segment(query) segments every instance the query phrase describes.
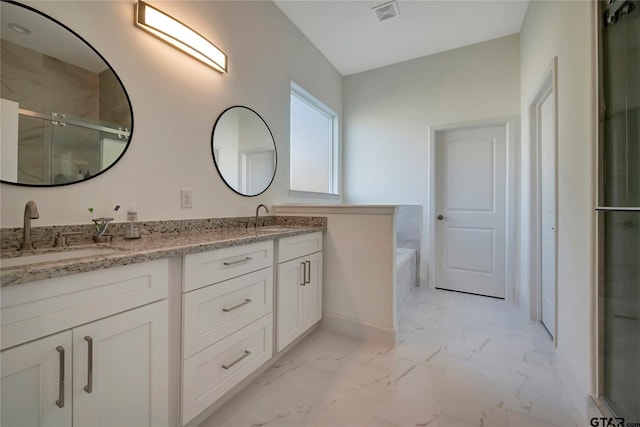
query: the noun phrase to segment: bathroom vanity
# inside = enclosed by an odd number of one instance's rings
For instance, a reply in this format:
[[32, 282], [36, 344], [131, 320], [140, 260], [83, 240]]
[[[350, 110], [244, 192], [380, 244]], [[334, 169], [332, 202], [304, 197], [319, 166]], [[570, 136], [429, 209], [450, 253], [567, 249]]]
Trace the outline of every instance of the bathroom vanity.
[[32, 425], [94, 425], [98, 419], [101, 425], [167, 425], [167, 397], [158, 391], [167, 389], [167, 314], [168, 260], [157, 260], [151, 262], [51, 279], [2, 288], [2, 354], [2, 424], [7, 426]]
[[105, 425], [185, 425], [215, 408], [257, 370], [264, 369], [322, 318], [322, 245], [324, 226], [303, 226], [256, 229], [230, 228], [187, 234], [161, 235], [134, 242], [116, 242], [105, 252], [75, 258], [32, 263], [25, 256], [25, 264], [0, 268], [1, 300], [2, 425]]

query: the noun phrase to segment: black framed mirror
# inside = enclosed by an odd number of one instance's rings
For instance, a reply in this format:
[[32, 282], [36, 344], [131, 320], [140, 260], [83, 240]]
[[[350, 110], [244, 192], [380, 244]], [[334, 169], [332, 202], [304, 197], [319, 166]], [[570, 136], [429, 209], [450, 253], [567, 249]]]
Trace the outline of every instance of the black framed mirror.
[[33, 8], [11, 0], [1, 0], [0, 7], [1, 89], [0, 93], [2, 128], [0, 143], [2, 162], [0, 166], [0, 182], [11, 184], [42, 187], [67, 185], [83, 181], [101, 174], [113, 166], [124, 154], [130, 141], [133, 129], [133, 115], [130, 99], [120, 79], [101, 54], [85, 40], [64, 24]]
[[256, 196], [264, 192], [271, 184], [274, 178], [277, 165], [277, 156], [274, 138], [268, 126], [262, 117], [251, 108], [243, 106], [233, 106], [222, 112], [215, 123], [212, 134], [212, 155], [218, 172], [228, 187], [235, 192], [244, 196]]

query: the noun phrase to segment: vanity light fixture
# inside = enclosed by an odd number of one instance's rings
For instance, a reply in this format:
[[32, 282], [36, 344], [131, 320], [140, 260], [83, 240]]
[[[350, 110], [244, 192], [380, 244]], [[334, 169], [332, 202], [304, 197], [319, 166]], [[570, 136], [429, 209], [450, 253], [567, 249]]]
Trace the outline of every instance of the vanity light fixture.
[[171, 45], [181, 50], [220, 72], [227, 73], [227, 55], [202, 36], [187, 26], [156, 8], [142, 1], [138, 1], [134, 6], [135, 12], [135, 18], [134, 25], [142, 30], [146, 31]]

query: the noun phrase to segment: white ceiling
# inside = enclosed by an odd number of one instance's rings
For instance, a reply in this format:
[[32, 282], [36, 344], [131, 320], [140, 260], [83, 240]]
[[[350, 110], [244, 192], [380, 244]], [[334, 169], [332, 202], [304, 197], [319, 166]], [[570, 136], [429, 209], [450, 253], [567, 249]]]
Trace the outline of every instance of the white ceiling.
[[344, 76], [428, 55], [497, 38], [520, 32], [529, 0], [501, 0], [497, 1], [479, 0], [466, 1], [456, 0], [397, 0], [399, 16], [378, 23], [372, 8], [386, 2], [386, 0], [274, 0], [274, 2]]
[[[107, 64], [84, 42], [73, 34], [51, 20], [29, 10], [3, 1], [0, 8], [0, 29], [1, 39], [10, 41], [22, 46], [96, 73], [100, 73], [108, 68]], [[29, 30], [31, 34], [20, 34], [8, 28], [10, 23], [21, 25]]]

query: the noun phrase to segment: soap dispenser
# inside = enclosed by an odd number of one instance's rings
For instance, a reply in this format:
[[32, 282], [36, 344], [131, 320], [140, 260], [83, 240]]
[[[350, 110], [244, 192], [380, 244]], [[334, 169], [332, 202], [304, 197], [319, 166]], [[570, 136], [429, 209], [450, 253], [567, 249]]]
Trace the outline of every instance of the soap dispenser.
[[127, 211], [127, 224], [125, 230], [125, 239], [137, 239], [141, 237], [139, 227], [137, 220], [137, 213], [133, 207]]

